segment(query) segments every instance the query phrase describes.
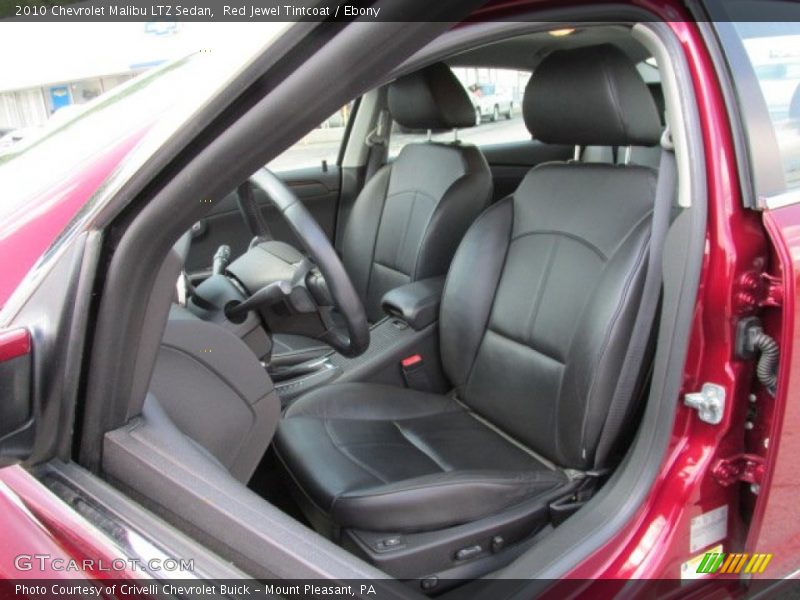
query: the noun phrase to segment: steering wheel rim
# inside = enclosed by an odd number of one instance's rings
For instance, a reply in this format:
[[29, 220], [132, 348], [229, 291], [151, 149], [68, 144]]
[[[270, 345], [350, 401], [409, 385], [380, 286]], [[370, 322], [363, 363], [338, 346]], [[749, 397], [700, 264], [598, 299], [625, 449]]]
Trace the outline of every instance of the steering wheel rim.
[[349, 357], [358, 356], [366, 350], [369, 344], [369, 328], [364, 307], [342, 263], [328, 238], [315, 219], [290, 188], [279, 178], [267, 168], [262, 168], [249, 178], [251, 182], [262, 190], [275, 207], [280, 211], [291, 229], [300, 241], [306, 253], [316, 265], [324, 278], [333, 303], [344, 319], [347, 335], [342, 335], [338, 329], [327, 326], [326, 332], [322, 339], [342, 354]]

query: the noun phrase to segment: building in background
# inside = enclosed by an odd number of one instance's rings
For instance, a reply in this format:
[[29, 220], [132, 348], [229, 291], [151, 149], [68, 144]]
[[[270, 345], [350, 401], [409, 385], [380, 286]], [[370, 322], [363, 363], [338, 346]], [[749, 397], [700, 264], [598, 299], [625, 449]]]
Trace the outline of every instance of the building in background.
[[[68, 28], [58, 23], [14, 23], [13, 27], [0, 24], [0, 105], [0, 131], [6, 130], [35, 128], [44, 125], [52, 115], [66, 107], [85, 103], [116, 86], [163, 62], [192, 53], [241, 34], [243, 24], [233, 27], [213, 27], [213, 23], [140, 22], [136, 23], [73, 23]], [[36, 46], [36, 52], [26, 50]]]

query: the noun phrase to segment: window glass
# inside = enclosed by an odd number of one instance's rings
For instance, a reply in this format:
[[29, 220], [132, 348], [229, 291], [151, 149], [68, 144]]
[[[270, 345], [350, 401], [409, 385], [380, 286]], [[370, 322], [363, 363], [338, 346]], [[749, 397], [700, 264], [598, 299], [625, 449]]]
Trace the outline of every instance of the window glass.
[[336, 164], [352, 108], [352, 103], [344, 106], [296, 143], [270, 162], [267, 166], [272, 170], [278, 172], [320, 166], [324, 160], [330, 165]]
[[741, 36], [743, 45], [755, 72], [774, 128], [781, 155], [787, 188], [800, 188], [800, 23], [774, 23], [760, 22], [758, 23], [734, 23], [737, 33]]
[[[513, 142], [532, 139], [526, 128], [521, 113], [522, 96], [531, 74], [530, 72], [507, 69], [476, 67], [453, 67], [453, 72], [466, 89], [473, 105], [475, 116], [476, 126], [458, 130], [458, 138], [462, 141], [480, 146]], [[389, 157], [395, 157], [402, 147], [409, 143], [414, 143], [426, 140], [428, 136], [427, 131], [407, 130], [395, 123], [392, 130], [389, 146]], [[455, 133], [449, 132], [434, 132], [430, 138], [435, 141], [452, 141]]]

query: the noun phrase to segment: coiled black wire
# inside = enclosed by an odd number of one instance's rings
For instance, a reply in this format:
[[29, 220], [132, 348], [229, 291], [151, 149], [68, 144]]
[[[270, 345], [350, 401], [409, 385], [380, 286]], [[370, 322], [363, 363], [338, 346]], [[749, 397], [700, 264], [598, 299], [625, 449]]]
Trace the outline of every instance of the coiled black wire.
[[777, 382], [777, 369], [780, 350], [776, 341], [759, 328], [751, 332], [751, 338], [750, 340], [752, 347], [760, 352], [760, 357], [757, 364], [756, 373], [759, 382], [766, 387], [769, 392], [774, 395]]

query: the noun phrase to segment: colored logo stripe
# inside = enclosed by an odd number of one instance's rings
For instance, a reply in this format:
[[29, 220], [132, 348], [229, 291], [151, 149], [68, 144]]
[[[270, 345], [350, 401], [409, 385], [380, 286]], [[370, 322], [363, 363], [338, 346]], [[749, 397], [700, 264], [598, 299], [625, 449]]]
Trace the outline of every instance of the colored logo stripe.
[[716, 573], [732, 574], [745, 573], [763, 573], [773, 556], [773, 554], [758, 553], [752, 555], [745, 553], [706, 553], [697, 569], [697, 573], [707, 573], [711, 574]]

